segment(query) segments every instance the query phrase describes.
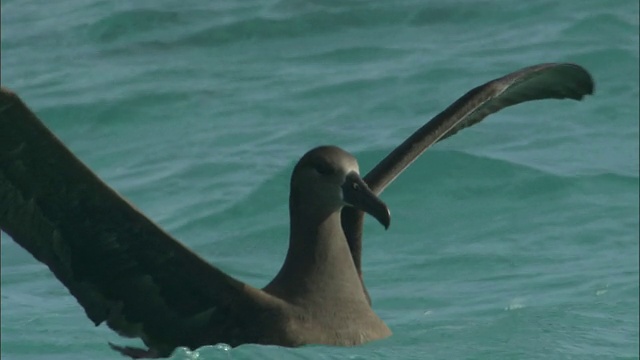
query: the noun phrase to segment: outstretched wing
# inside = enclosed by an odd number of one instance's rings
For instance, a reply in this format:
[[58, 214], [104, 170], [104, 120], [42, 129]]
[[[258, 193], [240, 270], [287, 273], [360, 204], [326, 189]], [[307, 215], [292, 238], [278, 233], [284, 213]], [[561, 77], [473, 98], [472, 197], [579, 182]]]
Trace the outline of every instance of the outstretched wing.
[[[566, 63], [549, 63], [528, 67], [491, 81], [475, 88], [468, 92], [420, 128], [373, 168], [364, 179], [374, 193], [379, 194], [405, 169], [433, 144], [479, 122], [489, 115], [507, 107], [528, 101], [544, 99], [567, 99], [581, 100], [585, 95], [594, 93], [594, 84], [591, 76], [582, 66]], [[350, 207], [344, 207], [342, 214], [342, 222], [358, 272], [361, 274], [361, 258], [363, 213]]]
[[108, 326], [125, 336], [142, 338], [147, 345], [167, 354], [177, 346], [195, 347], [216, 342], [225, 342], [232, 345], [256, 341], [249, 325], [264, 313], [263, 293], [236, 280], [204, 261], [166, 233], [105, 184], [73, 155], [39, 120], [14, 93], [2, 87], [0, 94], [0, 228], [51, 270], [76, 298], [96, 325], [106, 321]]

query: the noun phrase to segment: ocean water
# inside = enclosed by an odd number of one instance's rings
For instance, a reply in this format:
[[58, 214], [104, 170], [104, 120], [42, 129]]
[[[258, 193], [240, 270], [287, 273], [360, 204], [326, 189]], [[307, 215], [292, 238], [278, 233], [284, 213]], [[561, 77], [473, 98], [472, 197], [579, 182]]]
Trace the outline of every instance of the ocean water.
[[[288, 181], [293, 165], [308, 149], [321, 144], [337, 144], [357, 156], [365, 173], [406, 137], [470, 88], [525, 66], [543, 62], [569, 61], [583, 65], [595, 76], [596, 94], [581, 101], [541, 101], [510, 108], [430, 149], [381, 194], [393, 213], [388, 232], [370, 218], [365, 225], [363, 269], [375, 310], [395, 333], [388, 339], [350, 348], [311, 346], [296, 349], [251, 345], [231, 349], [213, 345], [192, 352], [178, 348], [172, 359], [638, 359], [639, 345], [639, 69], [639, 2], [629, 0], [537, 1], [413, 0], [391, 1], [313, 1], [291, 0], [245, 1], [154, 0], [123, 2], [101, 0], [3, 0], [1, 7], [1, 84], [15, 90], [79, 158], [162, 227], [217, 266], [252, 286], [264, 286], [282, 265], [288, 241]], [[1, 351], [2, 359], [119, 359], [106, 342], [139, 345], [139, 341], [120, 338], [104, 326], [94, 327], [75, 300], [46, 268], [2, 233]]]

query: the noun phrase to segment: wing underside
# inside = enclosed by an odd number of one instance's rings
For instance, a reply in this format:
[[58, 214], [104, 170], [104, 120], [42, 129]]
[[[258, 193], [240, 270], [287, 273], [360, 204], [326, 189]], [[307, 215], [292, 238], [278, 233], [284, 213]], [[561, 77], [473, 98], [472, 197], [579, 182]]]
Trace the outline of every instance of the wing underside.
[[[453, 135], [463, 129], [478, 123], [491, 114], [510, 106], [529, 101], [547, 99], [567, 99], [580, 100], [586, 95], [594, 93], [594, 84], [591, 76], [582, 66], [566, 63], [547, 63], [524, 68], [474, 88], [461, 97], [415, 132], [374, 167], [364, 178], [374, 193], [379, 194], [430, 146]], [[357, 270], [361, 276], [362, 231], [364, 214], [360, 211], [350, 207], [344, 207], [342, 214], [342, 222]]]
[[121, 335], [141, 338], [150, 346], [172, 349], [177, 346], [196, 347], [211, 342], [250, 342], [256, 339], [233, 339], [238, 334], [233, 327], [251, 322], [252, 311], [260, 307], [254, 289], [232, 278], [203, 260], [162, 230], [106, 185], [74, 156], [40, 121], [15, 94], [3, 88], [0, 94], [0, 227], [37, 259], [47, 265], [76, 298], [96, 325], [105, 322]]

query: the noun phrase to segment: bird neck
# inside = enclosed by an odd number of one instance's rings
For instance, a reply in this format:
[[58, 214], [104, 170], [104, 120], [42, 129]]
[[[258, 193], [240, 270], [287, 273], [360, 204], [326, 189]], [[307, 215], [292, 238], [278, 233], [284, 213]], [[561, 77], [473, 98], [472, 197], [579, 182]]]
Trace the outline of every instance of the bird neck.
[[292, 303], [305, 304], [312, 302], [322, 303], [326, 306], [333, 301], [339, 302], [362, 301], [368, 304], [359, 279], [341, 224], [341, 208], [329, 209], [308, 208], [303, 205], [308, 202], [295, 203], [291, 200], [290, 205], [290, 215], [291, 221], [289, 249], [284, 263], [280, 271], [270, 284], [265, 287], [265, 291]]

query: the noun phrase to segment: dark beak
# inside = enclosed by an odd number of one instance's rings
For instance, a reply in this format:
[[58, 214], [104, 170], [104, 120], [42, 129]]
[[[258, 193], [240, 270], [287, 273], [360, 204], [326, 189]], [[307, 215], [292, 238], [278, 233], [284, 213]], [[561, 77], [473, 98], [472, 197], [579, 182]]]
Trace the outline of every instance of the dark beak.
[[342, 185], [343, 199], [346, 203], [375, 217], [387, 230], [390, 225], [390, 213], [388, 208], [369, 188], [357, 173], [353, 172], [347, 174], [344, 184]]

